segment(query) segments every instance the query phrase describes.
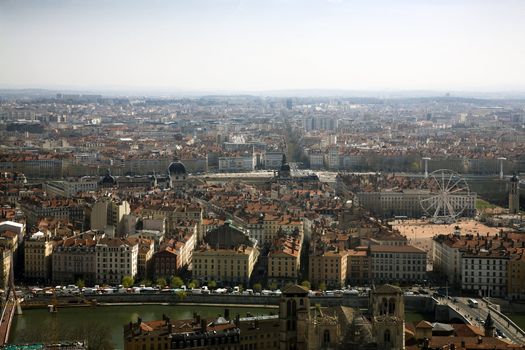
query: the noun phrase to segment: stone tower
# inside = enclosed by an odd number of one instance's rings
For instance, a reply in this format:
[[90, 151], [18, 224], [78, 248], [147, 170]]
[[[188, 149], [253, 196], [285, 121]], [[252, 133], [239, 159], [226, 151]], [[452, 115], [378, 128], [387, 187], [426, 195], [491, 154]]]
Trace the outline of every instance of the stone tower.
[[491, 313], [489, 312], [484, 324], [484, 333], [485, 337], [494, 337], [495, 327], [494, 322], [492, 318]]
[[515, 173], [511, 179], [510, 178], [509, 195], [509, 210], [510, 214], [515, 214], [519, 213], [519, 180]]
[[387, 284], [371, 290], [369, 310], [371, 310], [372, 331], [375, 342], [378, 344], [378, 349], [387, 350], [405, 350], [404, 327], [404, 300], [402, 290], [398, 287]]
[[308, 290], [298, 285], [292, 285], [287, 287], [283, 290], [279, 307], [280, 339], [280, 350], [303, 350], [307, 349], [307, 329], [310, 318], [310, 302], [308, 296]]

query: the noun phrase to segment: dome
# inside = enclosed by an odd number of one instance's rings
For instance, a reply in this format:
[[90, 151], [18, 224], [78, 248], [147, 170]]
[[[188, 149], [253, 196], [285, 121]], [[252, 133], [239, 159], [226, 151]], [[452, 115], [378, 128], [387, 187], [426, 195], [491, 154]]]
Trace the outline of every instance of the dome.
[[168, 172], [170, 175], [173, 174], [185, 175], [186, 173], [186, 169], [183, 163], [179, 161], [175, 161], [170, 164], [168, 168]]
[[105, 176], [103, 177], [102, 178], [101, 183], [104, 184], [108, 185], [112, 185], [116, 184], [116, 180], [114, 176], [112, 176], [110, 170], [109, 172], [109, 168]]

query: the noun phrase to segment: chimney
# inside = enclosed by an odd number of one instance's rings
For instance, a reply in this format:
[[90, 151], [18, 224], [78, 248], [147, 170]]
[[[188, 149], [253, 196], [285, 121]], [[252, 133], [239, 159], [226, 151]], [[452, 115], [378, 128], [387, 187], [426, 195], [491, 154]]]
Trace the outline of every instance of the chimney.
[[207, 325], [206, 318], [205, 320], [204, 318], [200, 320], [200, 327], [202, 332], [205, 333], [207, 330]]
[[230, 316], [230, 310], [227, 308], [225, 308], [224, 313], [224, 318], [228, 320], [229, 320]]
[[171, 322], [168, 322], [167, 326], [168, 334], [172, 334], [173, 332], [173, 324], [172, 326]]

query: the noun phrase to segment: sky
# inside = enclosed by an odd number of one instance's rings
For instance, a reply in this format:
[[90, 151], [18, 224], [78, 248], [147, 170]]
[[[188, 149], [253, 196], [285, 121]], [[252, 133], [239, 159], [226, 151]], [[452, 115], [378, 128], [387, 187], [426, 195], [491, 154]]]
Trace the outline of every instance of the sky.
[[525, 0], [209, 0], [0, 0], [0, 88], [162, 89], [232, 91], [256, 91], [297, 89], [525, 91]]

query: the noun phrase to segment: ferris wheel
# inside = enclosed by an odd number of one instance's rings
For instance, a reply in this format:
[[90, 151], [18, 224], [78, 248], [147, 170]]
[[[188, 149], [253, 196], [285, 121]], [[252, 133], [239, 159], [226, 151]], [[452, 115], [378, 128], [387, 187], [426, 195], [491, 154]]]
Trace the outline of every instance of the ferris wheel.
[[464, 179], [457, 173], [451, 170], [443, 169], [431, 172], [421, 185], [421, 189], [428, 191], [428, 195], [422, 197], [420, 204], [424, 212], [435, 221], [442, 221], [451, 222], [460, 216], [467, 207], [468, 203], [466, 199], [470, 193], [468, 185]]

